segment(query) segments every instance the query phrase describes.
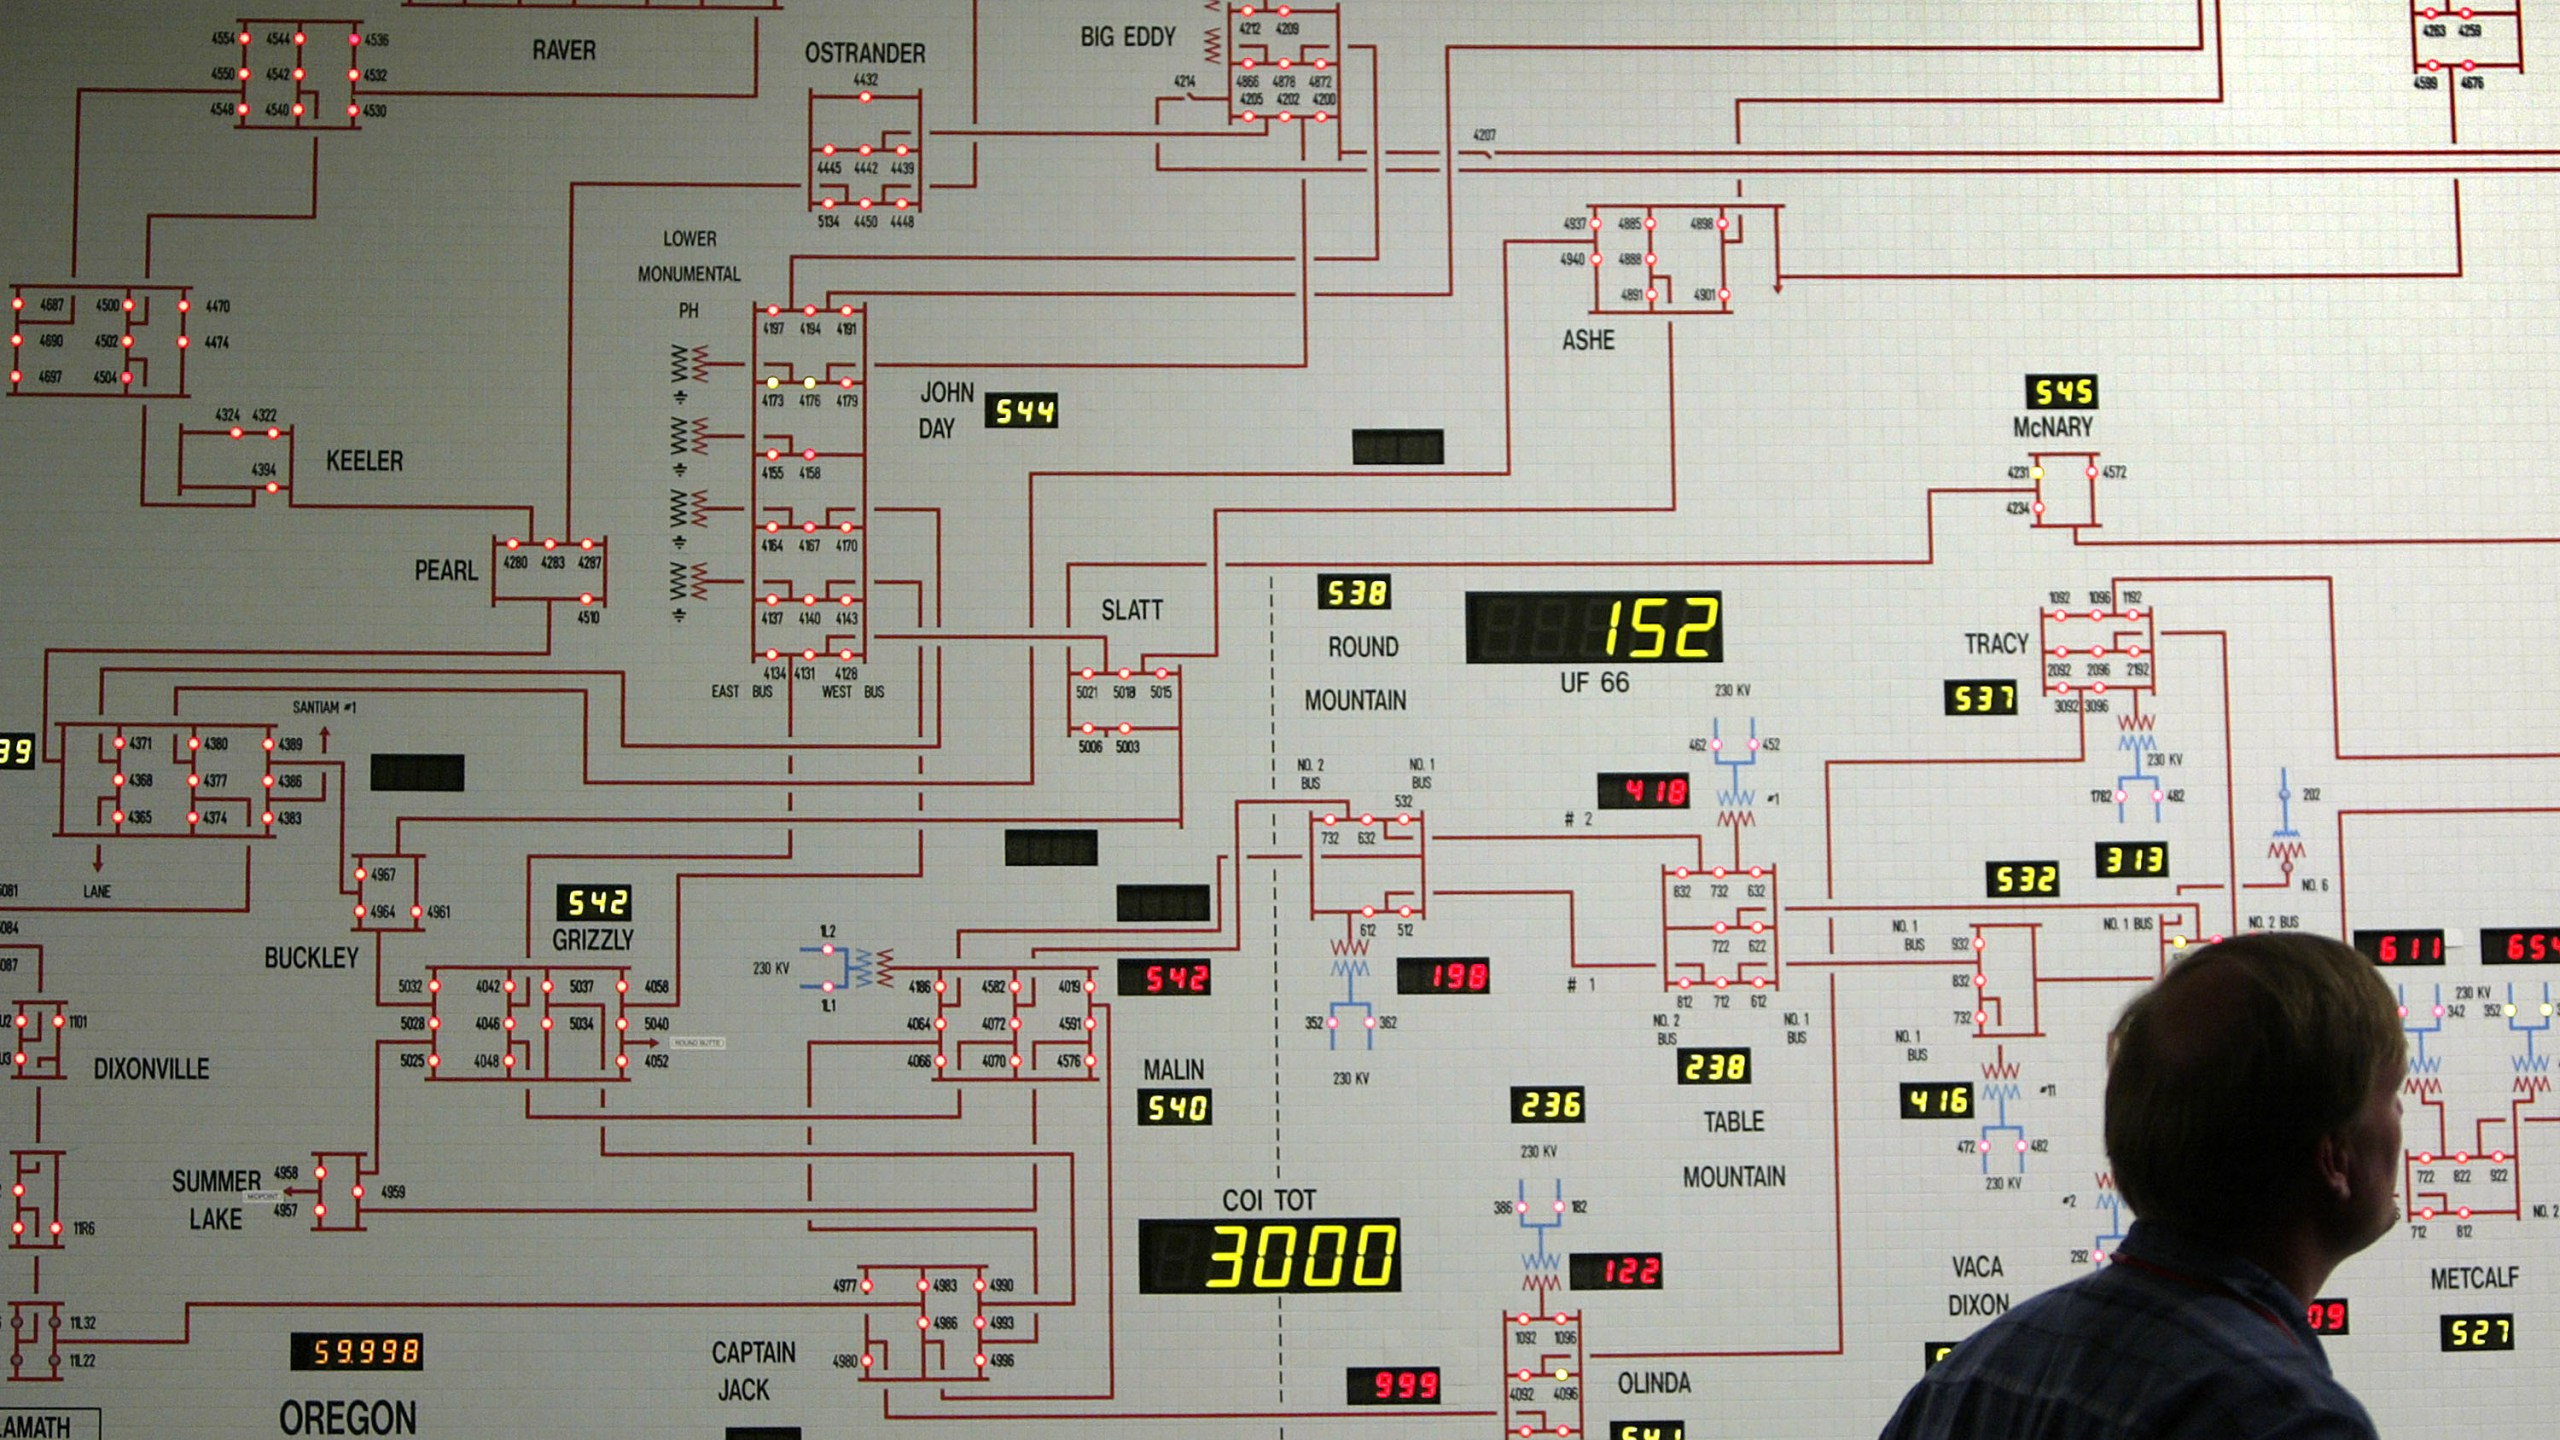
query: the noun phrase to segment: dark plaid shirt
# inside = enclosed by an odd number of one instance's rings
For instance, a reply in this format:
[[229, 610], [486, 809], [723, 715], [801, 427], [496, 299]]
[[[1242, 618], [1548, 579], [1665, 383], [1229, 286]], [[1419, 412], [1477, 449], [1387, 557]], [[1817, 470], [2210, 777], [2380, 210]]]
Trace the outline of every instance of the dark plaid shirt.
[[2362, 1405], [2333, 1379], [2319, 1339], [2308, 1327], [2304, 1305], [2258, 1266], [2137, 1221], [2105, 1269], [2032, 1298], [1965, 1341], [1916, 1385], [1882, 1433], [1882, 1440], [2375, 1440], [2376, 1430]]

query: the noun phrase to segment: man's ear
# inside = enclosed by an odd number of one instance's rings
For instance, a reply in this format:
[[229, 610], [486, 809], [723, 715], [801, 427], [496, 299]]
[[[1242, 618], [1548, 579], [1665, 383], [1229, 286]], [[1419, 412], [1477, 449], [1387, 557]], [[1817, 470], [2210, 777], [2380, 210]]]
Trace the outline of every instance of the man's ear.
[[2316, 1143], [2313, 1157], [2315, 1177], [2322, 1192], [2342, 1202], [2352, 1198], [2353, 1184], [2350, 1147], [2341, 1135], [2334, 1133], [2324, 1136]]

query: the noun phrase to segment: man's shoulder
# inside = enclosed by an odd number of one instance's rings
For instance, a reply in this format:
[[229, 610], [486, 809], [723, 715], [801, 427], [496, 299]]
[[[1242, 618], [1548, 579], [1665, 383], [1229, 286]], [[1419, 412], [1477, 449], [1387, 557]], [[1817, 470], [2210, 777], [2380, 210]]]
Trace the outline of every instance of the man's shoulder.
[[2123, 1268], [2114, 1267], [2031, 1298], [1965, 1341], [1914, 1388], [1885, 1434], [1891, 1440], [1965, 1436], [2048, 1437], [2233, 1437], [2259, 1434], [2270, 1416], [2298, 1416], [2307, 1427], [2276, 1432], [2300, 1436], [2370, 1437], [2371, 1424], [2314, 1353], [2303, 1351], [2281, 1321], [2230, 1295], [2197, 1290]]

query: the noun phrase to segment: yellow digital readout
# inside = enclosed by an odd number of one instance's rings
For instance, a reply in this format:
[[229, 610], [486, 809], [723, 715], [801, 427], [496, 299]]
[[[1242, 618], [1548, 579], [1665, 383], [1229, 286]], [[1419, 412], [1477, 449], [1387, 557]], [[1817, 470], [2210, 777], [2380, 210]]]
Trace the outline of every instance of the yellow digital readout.
[[1945, 715], [1970, 717], [2013, 716], [2018, 713], [2018, 688], [2015, 681], [2002, 679], [1951, 680], [1943, 681], [1943, 706]]
[[1384, 573], [1319, 574], [1317, 603], [1320, 610], [1360, 609], [1381, 610], [1391, 608], [1391, 575]]
[[2513, 1350], [2515, 1335], [2514, 1319], [2511, 1313], [2445, 1316], [2440, 1316], [2440, 1349], [2447, 1352], [2460, 1351]]
[[1356, 1240], [1349, 1225], [1326, 1223], [1221, 1224], [1214, 1227], [1217, 1237], [1234, 1243], [1209, 1255], [1209, 1265], [1226, 1267], [1223, 1273], [1213, 1273], [1204, 1283], [1208, 1290], [1247, 1289], [1262, 1291], [1325, 1291], [1346, 1288], [1385, 1289], [1393, 1279], [1399, 1227], [1391, 1224], [1359, 1225]]
[[16, 769], [22, 770], [35, 768], [35, 735], [29, 732], [0, 733], [0, 770]]
[[1055, 392], [1034, 393], [990, 393], [985, 398], [985, 428], [1042, 429], [1057, 429], [1060, 416], [1059, 395]]
[[1737, 1085], [1750, 1083], [1750, 1050], [1746, 1047], [1716, 1047], [1677, 1050], [1678, 1066], [1677, 1082], [1683, 1085]]
[[2041, 860], [2025, 861], [1986, 861], [1986, 898], [2038, 897], [2055, 897], [2059, 895], [2059, 862]]
[[1511, 1086], [1511, 1118], [1516, 1123], [1581, 1123], [1585, 1117], [1584, 1090], [1582, 1086]]
[[[1703, 617], [1680, 624], [1676, 631], [1659, 620], [1647, 620], [1648, 610], [1658, 615], [1668, 610], [1672, 596], [1644, 596], [1612, 602], [1604, 656], [1632, 660], [1662, 659], [1667, 653], [1682, 659], [1708, 660], [1718, 658], [1715, 652], [1692, 638], [1714, 635], [1720, 618], [1720, 595], [1682, 597], [1684, 617], [1703, 611]], [[1626, 618], [1627, 649], [1620, 650], [1620, 622], [1622, 613]]]
[[578, 921], [595, 922], [622, 921], [630, 919], [633, 911], [633, 887], [626, 883], [558, 884], [555, 894], [555, 919], [563, 923]]
[[2095, 849], [2095, 873], [2100, 878], [2161, 878], [2169, 875], [2169, 850], [2167, 842], [2098, 842]]
[[1903, 1119], [1963, 1119], [1975, 1113], [1972, 1082], [1923, 1082], [1905, 1081], [1899, 1086], [1899, 1112]]
[[417, 1371], [423, 1369], [423, 1335], [415, 1332], [295, 1332], [292, 1336], [289, 1368], [295, 1371]]

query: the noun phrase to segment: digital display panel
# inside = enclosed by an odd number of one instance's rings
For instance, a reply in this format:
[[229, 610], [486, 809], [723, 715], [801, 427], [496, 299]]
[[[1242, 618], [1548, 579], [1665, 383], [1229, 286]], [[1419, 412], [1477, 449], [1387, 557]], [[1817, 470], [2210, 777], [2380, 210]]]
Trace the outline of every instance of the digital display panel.
[[1355, 1366], [1346, 1368], [1346, 1404], [1352, 1406], [1439, 1405], [1441, 1395], [1441, 1367]]
[[1401, 1221], [1392, 1218], [1296, 1219], [1140, 1219], [1137, 1267], [1140, 1294], [1382, 1294], [1402, 1290]]
[[1654, 1290], [1663, 1287], [1663, 1258], [1660, 1252], [1577, 1252], [1568, 1257], [1568, 1285], [1571, 1290]]
[[2169, 847], [2167, 842], [2098, 842], [2095, 848], [2094, 873], [2099, 879], [2166, 878], [2169, 874]]
[[2355, 948], [2380, 967], [2438, 967], [2446, 964], [2445, 931], [2439, 928], [2377, 929], [2358, 928], [2353, 932], [2352, 941]]
[[1491, 993], [1489, 957], [1469, 957], [1399, 956], [1396, 962], [1396, 990], [1399, 995], [1481, 995]]
[[1148, 957], [1120, 957], [1117, 963], [1117, 993], [1124, 997], [1206, 997], [1211, 993], [1213, 978], [1212, 962], [1205, 958], [1172, 959]]
[[1971, 1081], [1904, 1081], [1898, 1088], [1899, 1115], [1906, 1120], [1960, 1120], [1973, 1118], [1976, 1112], [1974, 1087]]
[[1597, 777], [1597, 808], [1601, 810], [1685, 810], [1690, 806], [1691, 782], [1688, 772], [1601, 772]]
[[633, 913], [633, 886], [627, 883], [562, 883], [555, 886], [555, 921], [563, 923], [576, 922], [617, 922], [631, 920]]
[[0, 732], [0, 770], [25, 770], [34, 768], [36, 758], [36, 736], [31, 732]]
[[2480, 960], [2484, 965], [2528, 965], [2560, 962], [2560, 925], [2512, 928], [2484, 928], [2481, 932]]
[[1942, 711], [1947, 715], [1973, 717], [2018, 715], [2018, 684], [2011, 679], [1950, 680], [1943, 681]]
[[1469, 592], [1466, 598], [1466, 659], [1469, 664], [1587, 664], [1591, 665], [1721, 663], [1724, 658], [1724, 611], [1721, 591], [1601, 591]]
[[2037, 897], [2047, 898], [2061, 895], [2060, 862], [2047, 860], [2008, 860], [1985, 862], [1985, 898]]
[[413, 1372], [425, 1369], [422, 1332], [331, 1331], [327, 1332], [293, 1332], [290, 1338], [289, 1369], [296, 1372]]

